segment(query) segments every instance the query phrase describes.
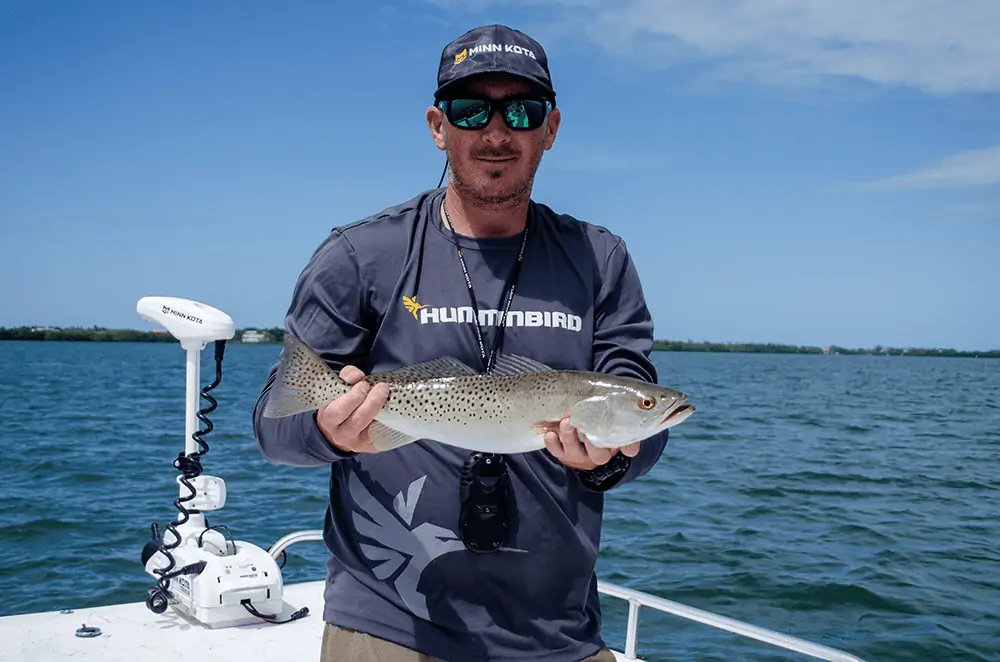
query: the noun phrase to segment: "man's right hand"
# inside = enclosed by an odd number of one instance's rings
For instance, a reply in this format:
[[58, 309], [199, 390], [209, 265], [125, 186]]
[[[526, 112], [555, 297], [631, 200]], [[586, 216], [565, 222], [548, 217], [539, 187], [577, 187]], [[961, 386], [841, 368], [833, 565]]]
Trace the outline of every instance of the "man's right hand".
[[340, 378], [352, 386], [351, 390], [345, 395], [339, 396], [320, 409], [317, 414], [318, 427], [332, 446], [341, 452], [372, 453], [378, 452], [373, 445], [368, 430], [374, 418], [387, 402], [389, 391], [388, 385], [384, 383], [377, 384], [373, 387], [366, 381], [364, 372], [353, 366], [345, 366], [339, 373]]

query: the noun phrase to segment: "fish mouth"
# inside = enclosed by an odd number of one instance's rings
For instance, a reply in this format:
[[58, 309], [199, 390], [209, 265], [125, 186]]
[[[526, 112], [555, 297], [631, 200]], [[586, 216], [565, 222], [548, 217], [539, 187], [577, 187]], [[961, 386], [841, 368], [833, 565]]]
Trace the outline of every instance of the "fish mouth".
[[664, 425], [673, 420], [679, 423], [695, 412], [695, 407], [690, 404], [683, 404], [672, 409], [661, 421], [660, 426]]

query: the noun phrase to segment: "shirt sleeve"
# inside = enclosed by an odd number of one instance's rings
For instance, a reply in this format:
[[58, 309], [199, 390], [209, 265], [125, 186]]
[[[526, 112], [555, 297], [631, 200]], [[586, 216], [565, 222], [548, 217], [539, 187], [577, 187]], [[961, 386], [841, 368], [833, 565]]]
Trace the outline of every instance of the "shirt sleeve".
[[[594, 371], [634, 378], [653, 383], [657, 382], [657, 370], [650, 357], [653, 346], [653, 322], [647, 306], [638, 272], [623, 241], [619, 240], [610, 254], [604, 271], [601, 275], [601, 286], [595, 303], [594, 316]], [[630, 482], [646, 474], [659, 459], [668, 441], [668, 429], [642, 441], [638, 454], [630, 459], [627, 471], [612, 487], [616, 487]]]
[[[365, 323], [368, 288], [363, 280], [354, 248], [343, 234], [335, 229], [324, 243], [317, 249], [298, 278], [285, 320], [286, 331], [305, 342], [336, 371], [348, 364], [363, 366], [366, 362], [371, 342], [371, 334]], [[262, 414], [277, 371], [274, 364], [254, 408], [253, 423], [255, 438], [264, 457], [273, 464], [307, 467], [323, 465], [353, 457], [355, 453], [344, 453], [335, 449], [318, 428], [315, 412], [306, 412], [282, 418], [264, 418]]]

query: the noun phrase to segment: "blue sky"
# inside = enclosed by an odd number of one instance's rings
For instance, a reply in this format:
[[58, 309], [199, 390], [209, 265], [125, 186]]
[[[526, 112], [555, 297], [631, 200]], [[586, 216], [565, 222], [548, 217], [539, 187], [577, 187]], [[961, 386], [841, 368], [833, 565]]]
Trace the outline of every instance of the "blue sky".
[[548, 52], [564, 118], [558, 141], [542, 162], [533, 197], [559, 210], [609, 227], [624, 238], [636, 258], [660, 338], [810, 344], [943, 346], [967, 349], [1000, 348], [1000, 40], [1000, 3], [854, 0], [703, 2], [581, 0], [456, 2], [451, 0], [338, 3], [5, 1], [0, 10], [0, 323], [149, 328], [134, 312], [135, 300], [150, 293], [189, 297], [223, 308], [240, 327], [281, 325], [294, 281], [309, 255], [332, 226], [358, 219], [436, 185], [444, 162], [423, 122], [443, 44], [474, 25], [501, 21], [539, 38]]

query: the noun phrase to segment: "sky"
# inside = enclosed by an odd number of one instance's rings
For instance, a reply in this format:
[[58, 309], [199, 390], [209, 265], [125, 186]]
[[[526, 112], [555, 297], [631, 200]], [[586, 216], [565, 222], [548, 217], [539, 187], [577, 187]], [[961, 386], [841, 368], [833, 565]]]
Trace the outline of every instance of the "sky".
[[332, 227], [357, 220], [437, 185], [444, 162], [424, 122], [442, 46], [475, 25], [502, 23], [523, 30], [545, 46], [564, 119], [555, 146], [542, 160], [532, 197], [562, 212], [607, 227], [624, 239], [639, 269], [658, 338], [816, 345], [1000, 348], [1000, 39], [1000, 3], [990, 0], [949, 3], [932, 0], [752, 0], [504, 0], [396, 0], [361, 3], [225, 1], [199, 2], [4, 0], [0, 12], [0, 325], [152, 327], [135, 314], [136, 300], [149, 294], [188, 297], [223, 309], [240, 328], [280, 326], [301, 267]]

